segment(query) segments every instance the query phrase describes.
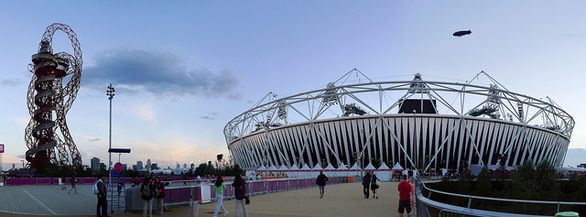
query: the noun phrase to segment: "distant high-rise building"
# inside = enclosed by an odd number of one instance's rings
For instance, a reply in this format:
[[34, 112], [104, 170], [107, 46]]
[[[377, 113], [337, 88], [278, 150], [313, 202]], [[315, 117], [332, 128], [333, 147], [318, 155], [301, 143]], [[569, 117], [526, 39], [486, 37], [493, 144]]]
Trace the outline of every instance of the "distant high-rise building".
[[179, 163], [177, 163], [176, 166], [177, 170], [178, 169], [181, 167]]
[[151, 162], [150, 158], [149, 160], [148, 158], [146, 166], [146, 169], [149, 173], [152, 169], [153, 170]]
[[141, 161], [137, 161], [136, 168], [133, 170], [137, 171], [141, 172], [139, 171], [144, 171], [143, 162]]
[[100, 169], [100, 159], [96, 157], [93, 157], [91, 160], [91, 171], [98, 172]]
[[151, 166], [151, 170], [158, 170], [159, 168], [158, 164], [156, 163], [152, 163]]
[[99, 166], [100, 170], [107, 170], [107, 166], [103, 163], [99, 163]]
[[127, 164], [122, 164], [122, 167], [123, 171], [127, 171]]

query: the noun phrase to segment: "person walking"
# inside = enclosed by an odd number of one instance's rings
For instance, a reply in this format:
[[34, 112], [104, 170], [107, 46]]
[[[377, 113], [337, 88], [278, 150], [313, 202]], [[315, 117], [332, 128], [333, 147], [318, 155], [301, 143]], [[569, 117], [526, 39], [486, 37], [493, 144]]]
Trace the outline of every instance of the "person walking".
[[124, 177], [121, 177], [119, 178], [118, 179], [117, 191], [119, 197], [125, 184], [123, 178]]
[[140, 189], [141, 195], [141, 197], [143, 201], [143, 217], [147, 217], [147, 213], [149, 217], [152, 217], [152, 209], [154, 193], [154, 188], [155, 188], [150, 176], [146, 176], [142, 184]]
[[155, 201], [156, 209], [156, 213], [159, 215], [163, 215], [164, 205], [165, 189], [164, 184], [157, 175], [154, 180], [154, 182], [155, 192], [156, 192], [154, 197]]
[[235, 178], [234, 183], [233, 181], [232, 185], [234, 188], [235, 200], [236, 206], [235, 210], [236, 214], [236, 217], [240, 217], [240, 208], [244, 209], [243, 210], [243, 215], [244, 217], [248, 217], [247, 209], [245, 205], [245, 200], [247, 196], [246, 193], [246, 183], [242, 176], [239, 173]]
[[403, 176], [403, 181], [398, 184], [399, 198], [399, 204], [398, 211], [400, 215], [400, 217], [403, 217], [403, 214], [405, 210], [406, 210], [409, 217], [411, 217], [411, 194], [413, 190], [413, 189], [412, 185], [408, 182], [408, 176]]
[[378, 196], [376, 195], [376, 191], [379, 187], [379, 184], [378, 186], [377, 181], [381, 181], [377, 178], [376, 174], [373, 173], [371, 180], [371, 184], [370, 184], [372, 192], [372, 198], [375, 199], [375, 198], [378, 199]]
[[217, 217], [220, 209], [222, 209], [223, 214], [226, 216], [228, 213], [223, 205], [223, 200], [225, 184], [222, 177], [220, 176], [218, 176], [213, 186], [214, 191], [216, 198], [216, 205], [214, 209], [213, 217]]
[[320, 198], [324, 198], [323, 197], [325, 190], [325, 186], [328, 180], [328, 178], [324, 173], [323, 175], [323, 171], [320, 171], [320, 173], [317, 178], [316, 180], [316, 184], [318, 185], [320, 192]]
[[65, 185], [66, 180], [64, 176], [63, 176], [60, 178], [61, 182], [60, 180], [61, 184], [60, 182], [61, 186], [61, 190], [66, 190], [66, 183]]
[[107, 210], [107, 189], [105, 184], [103, 180], [105, 176], [103, 175], [99, 175], [97, 181], [95, 190], [94, 190], [97, 195], [98, 200], [97, 205], [97, 217], [108, 217]]
[[371, 180], [371, 176], [369, 172], [368, 171], [362, 179], [363, 190], [364, 198], [367, 199], [369, 198], [369, 191]]
[[71, 189], [70, 189], [68, 193], [71, 194], [72, 191], [76, 192], [74, 193], [77, 194], [77, 190], [76, 186], [77, 180], [73, 175], [70, 180]]

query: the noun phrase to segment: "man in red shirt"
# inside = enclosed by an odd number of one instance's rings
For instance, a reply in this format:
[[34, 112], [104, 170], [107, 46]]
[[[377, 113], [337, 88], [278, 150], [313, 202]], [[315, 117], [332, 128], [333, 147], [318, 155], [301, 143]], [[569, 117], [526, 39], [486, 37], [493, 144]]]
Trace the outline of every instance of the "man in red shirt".
[[407, 181], [407, 176], [403, 176], [403, 181], [398, 184], [398, 189], [400, 198], [399, 199], [399, 206], [398, 211], [401, 217], [403, 217], [404, 210], [406, 209], [409, 217], [411, 216], [411, 208], [410, 199], [411, 193], [413, 189], [412, 185]]

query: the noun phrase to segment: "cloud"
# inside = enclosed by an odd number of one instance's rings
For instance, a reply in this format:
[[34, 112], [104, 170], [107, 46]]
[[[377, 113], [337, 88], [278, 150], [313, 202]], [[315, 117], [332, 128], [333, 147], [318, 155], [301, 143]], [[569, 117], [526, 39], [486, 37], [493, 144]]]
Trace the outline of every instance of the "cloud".
[[0, 80], [0, 85], [5, 86], [16, 86], [19, 82], [16, 80], [5, 79], [1, 81]]
[[226, 96], [227, 99], [240, 101], [241, 100], [243, 99], [242, 95], [240, 93], [232, 92], [230, 94], [229, 92]]
[[218, 115], [219, 114], [215, 112], [211, 112], [213, 113], [208, 113], [210, 114], [202, 116], [199, 118], [210, 120], [215, 120]]
[[76, 134], [76, 136], [83, 137], [89, 140], [86, 141], [91, 142], [95, 142], [100, 140], [100, 138], [95, 137], [83, 134]]
[[132, 107], [132, 109], [128, 111], [131, 114], [143, 120], [151, 123], [152, 124], [156, 124], [157, 122], [157, 113], [151, 104], [137, 104]]
[[216, 118], [215, 117], [207, 116], [201, 116], [202, 119], [215, 120]]
[[575, 32], [571, 33], [566, 33], [562, 34], [563, 37], [571, 39], [586, 39], [586, 33], [582, 32]]
[[235, 97], [232, 91], [239, 81], [234, 74], [226, 69], [219, 72], [213, 72], [205, 68], [192, 69], [185, 66], [178, 57], [171, 54], [154, 51], [119, 49], [98, 53], [95, 58], [95, 65], [88, 67], [84, 70], [84, 78], [81, 84], [103, 89], [106, 84], [111, 83], [125, 90], [130, 90], [144, 92], [148, 92], [155, 95], [171, 95], [175, 96], [188, 95], [192, 95], [212, 97], [225, 95], [228, 94], [227, 97]]

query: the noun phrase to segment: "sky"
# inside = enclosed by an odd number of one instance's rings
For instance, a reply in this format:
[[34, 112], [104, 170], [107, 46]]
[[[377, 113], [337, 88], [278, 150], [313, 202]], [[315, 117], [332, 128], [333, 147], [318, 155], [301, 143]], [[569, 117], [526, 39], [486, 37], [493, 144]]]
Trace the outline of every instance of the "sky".
[[[67, 123], [86, 164], [92, 156], [107, 160], [109, 107], [105, 89], [110, 82], [117, 89], [112, 104], [112, 146], [131, 148], [133, 153], [121, 157], [123, 163], [133, 164], [138, 160], [150, 159], [164, 166], [205, 161], [220, 153], [228, 154], [222, 131], [228, 121], [248, 109], [271, 90], [281, 97], [323, 87], [355, 67], [377, 81], [411, 77], [414, 73], [421, 73], [424, 80], [465, 81], [484, 70], [510, 90], [539, 98], [551, 97], [576, 120], [576, 124], [569, 148], [586, 148], [584, 103], [580, 93], [585, 93], [586, 51], [586, 1], [500, 1], [482, 2], [460, 1], [254, 1], [92, 1], [5, 1], [0, 8], [0, 97], [3, 101], [0, 116], [0, 144], [6, 144], [6, 152], [2, 156], [5, 169], [15, 163], [19, 168], [25, 151], [24, 129], [30, 118], [27, 111], [26, 94], [31, 75], [27, 67], [47, 26], [58, 21], [72, 27], [80, 42], [84, 61], [81, 86], [75, 101], [67, 116]], [[72, 52], [66, 34], [57, 32], [53, 40], [53, 50]], [[457, 38], [450, 35], [455, 31], [472, 29], [471, 36]]]

